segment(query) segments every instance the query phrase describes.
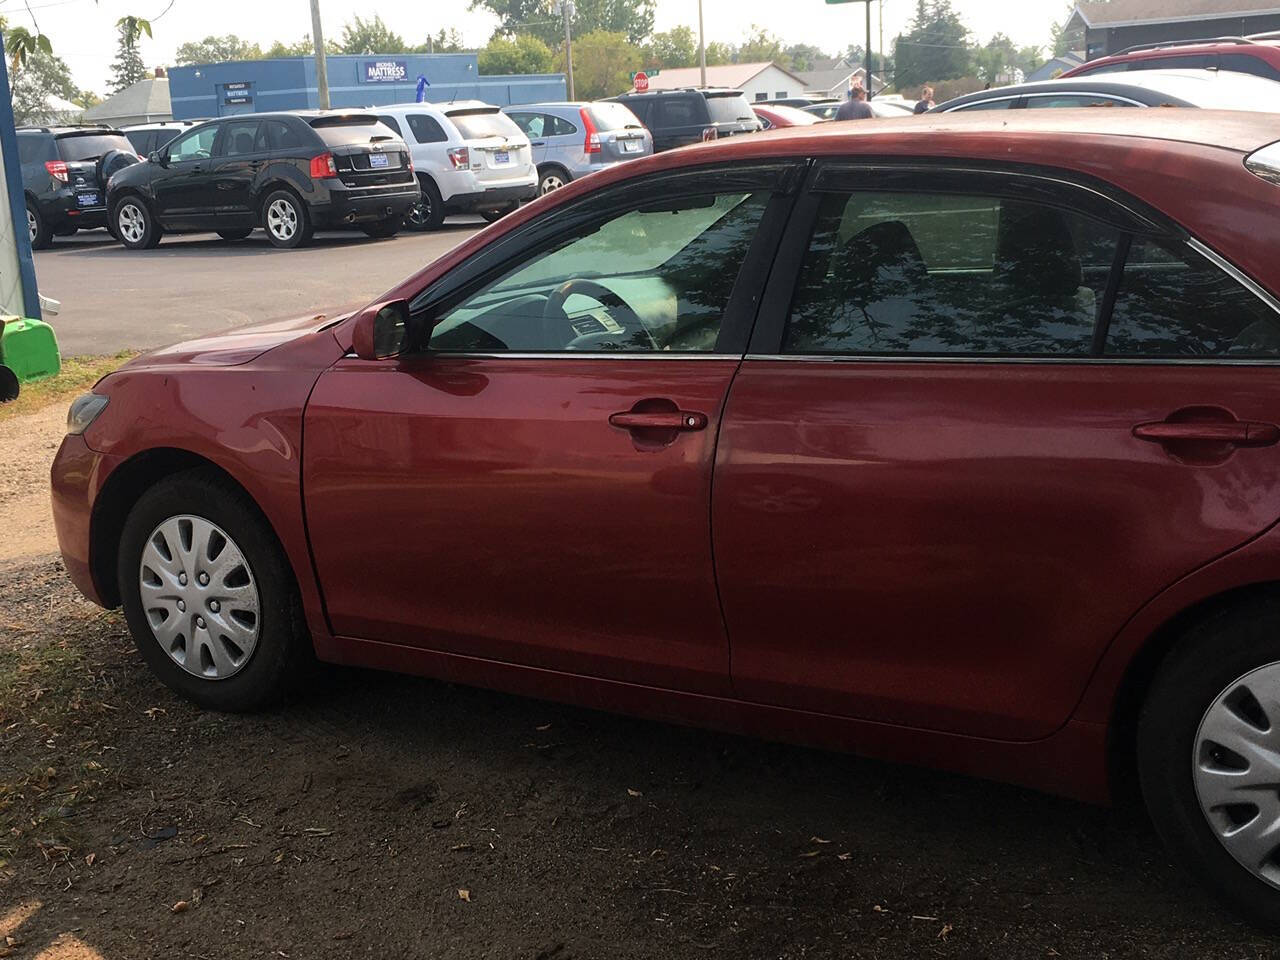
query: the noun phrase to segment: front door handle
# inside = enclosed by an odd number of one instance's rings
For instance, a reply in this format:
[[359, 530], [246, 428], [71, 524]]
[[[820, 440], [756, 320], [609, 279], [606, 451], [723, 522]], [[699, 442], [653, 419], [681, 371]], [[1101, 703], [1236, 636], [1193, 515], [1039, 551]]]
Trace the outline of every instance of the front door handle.
[[1271, 423], [1247, 421], [1223, 422], [1189, 422], [1160, 421], [1141, 424], [1133, 427], [1133, 435], [1138, 439], [1158, 443], [1202, 442], [1223, 443], [1238, 447], [1257, 447], [1273, 445], [1280, 441], [1280, 426]]
[[708, 423], [708, 416], [702, 413], [678, 410], [672, 411], [642, 412], [633, 411], [614, 413], [609, 418], [610, 425], [630, 430], [661, 430], [694, 431], [705, 429]]

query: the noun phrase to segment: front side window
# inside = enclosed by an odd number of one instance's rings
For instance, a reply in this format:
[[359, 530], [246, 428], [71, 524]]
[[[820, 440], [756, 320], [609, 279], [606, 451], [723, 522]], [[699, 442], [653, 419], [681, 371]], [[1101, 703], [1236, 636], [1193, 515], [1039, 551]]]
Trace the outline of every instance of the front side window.
[[432, 333], [430, 349], [443, 352], [714, 352], [727, 304], [769, 198], [767, 192], [698, 195], [633, 208], [610, 219], [581, 228], [549, 249], [521, 262], [444, 314]]
[[178, 162], [210, 158], [219, 127], [207, 126], [198, 129], [174, 141], [169, 148], [169, 156], [172, 161]]
[[1104, 95], [1090, 94], [1060, 94], [1058, 95], [1028, 96], [1025, 101], [1025, 108], [1030, 109], [1045, 109], [1062, 108], [1071, 109], [1093, 107], [1131, 107], [1135, 104]]
[[785, 354], [942, 354], [1088, 356], [1119, 239], [1118, 231], [1085, 217], [1040, 204], [1005, 198], [951, 194], [858, 192], [824, 195], [783, 338]]
[[1254, 294], [1201, 255], [1180, 243], [1136, 237], [1129, 251], [1109, 327], [1106, 350], [1108, 355], [1162, 358], [1272, 358], [1280, 356], [1280, 327], [1276, 313]]
[[1002, 98], [1004, 99], [986, 100], [963, 105], [956, 108], [951, 112], [985, 111], [994, 110], [1006, 110], [1015, 107], [1018, 98]]

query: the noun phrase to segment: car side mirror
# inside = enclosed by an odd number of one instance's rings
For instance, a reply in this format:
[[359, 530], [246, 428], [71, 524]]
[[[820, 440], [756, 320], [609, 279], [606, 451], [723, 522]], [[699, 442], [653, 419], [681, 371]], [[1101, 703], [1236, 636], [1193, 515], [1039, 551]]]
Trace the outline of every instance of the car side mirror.
[[149, 162], [162, 166], [167, 166], [168, 160], [167, 152], [156, 150], [149, 153], [147, 158]]
[[365, 308], [356, 318], [352, 338], [353, 348], [358, 357], [364, 360], [382, 360], [399, 356], [409, 344], [411, 324], [410, 308], [407, 299], [378, 302]]

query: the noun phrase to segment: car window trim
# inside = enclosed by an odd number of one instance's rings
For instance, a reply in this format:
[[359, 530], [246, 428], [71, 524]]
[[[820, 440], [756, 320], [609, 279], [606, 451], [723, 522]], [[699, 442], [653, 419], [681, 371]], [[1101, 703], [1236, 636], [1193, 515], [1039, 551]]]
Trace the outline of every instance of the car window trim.
[[[1052, 98], [1065, 96], [1078, 97], [1096, 97], [1118, 102], [1122, 102], [1133, 107], [1150, 107], [1147, 103], [1116, 93], [1102, 92], [1092, 93], [1067, 89], [1052, 92], [1034, 93], [1023, 93], [1023, 100]], [[1078, 106], [1071, 109], [1082, 109]]]

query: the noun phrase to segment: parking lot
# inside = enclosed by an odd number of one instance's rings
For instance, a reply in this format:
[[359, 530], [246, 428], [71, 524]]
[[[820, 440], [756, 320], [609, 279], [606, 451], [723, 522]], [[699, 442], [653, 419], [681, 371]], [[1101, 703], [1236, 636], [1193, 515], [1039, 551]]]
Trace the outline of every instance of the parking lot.
[[112, 354], [125, 349], [149, 348], [247, 323], [289, 317], [307, 312], [334, 313], [363, 304], [485, 226], [479, 218], [453, 218], [437, 233], [403, 233], [389, 240], [374, 241], [357, 232], [321, 233], [310, 246], [296, 250], [276, 250], [259, 230], [243, 241], [227, 242], [211, 233], [168, 237], [153, 251], [129, 251], [102, 230], [87, 231], [68, 238], [58, 238], [50, 249], [34, 253], [39, 290], [63, 305], [55, 323], [61, 349], [66, 356]]

